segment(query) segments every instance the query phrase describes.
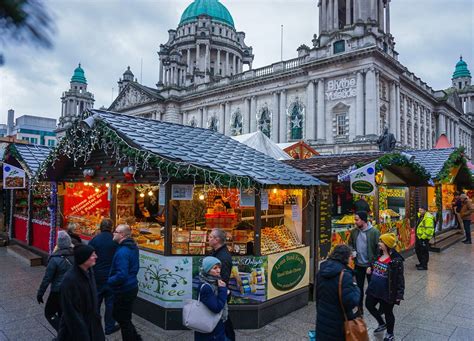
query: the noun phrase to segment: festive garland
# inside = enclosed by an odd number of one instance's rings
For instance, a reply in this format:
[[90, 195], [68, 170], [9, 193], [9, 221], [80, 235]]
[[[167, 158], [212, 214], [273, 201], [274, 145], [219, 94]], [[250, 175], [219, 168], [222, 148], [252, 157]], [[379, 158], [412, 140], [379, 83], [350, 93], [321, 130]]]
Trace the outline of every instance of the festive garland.
[[[436, 175], [435, 180], [439, 182], [444, 183], [449, 182], [451, 176], [451, 170], [456, 167], [467, 167], [467, 163], [464, 152], [465, 150], [463, 146], [461, 146], [452, 153], [450, 155], [443, 165], [441, 171]], [[473, 181], [472, 176], [471, 177], [471, 181]], [[470, 173], [469, 169], [467, 173]]]
[[440, 224], [440, 229], [442, 225], [442, 189], [441, 185], [436, 185], [435, 190], [435, 198], [437, 210], [436, 214], [436, 218], [437, 224]]
[[216, 187], [235, 187], [245, 189], [258, 189], [257, 183], [248, 176], [236, 176], [215, 171], [208, 168], [197, 166], [190, 163], [166, 158], [133, 146], [122, 137], [112, 128], [98, 118], [92, 129], [86, 129], [81, 125], [82, 119], [92, 114], [86, 112], [85, 116], [77, 119], [67, 131], [65, 137], [61, 139], [59, 144], [54, 148], [40, 167], [32, 182], [36, 184], [46, 178], [47, 168], [53, 168], [58, 159], [65, 156], [73, 160], [75, 166], [80, 162], [86, 165], [94, 150], [102, 150], [107, 155], [115, 159], [115, 165], [126, 165], [135, 167], [135, 171], [158, 170], [159, 174], [157, 182], [164, 184], [171, 178], [179, 180], [186, 180], [193, 179], [194, 183], [203, 182]]
[[427, 172], [425, 168], [418, 163], [409, 161], [406, 157], [398, 153], [390, 153], [383, 156], [377, 160], [376, 167], [376, 171], [381, 171], [392, 166], [408, 167], [413, 173], [427, 182], [430, 180], [431, 176], [429, 172]]

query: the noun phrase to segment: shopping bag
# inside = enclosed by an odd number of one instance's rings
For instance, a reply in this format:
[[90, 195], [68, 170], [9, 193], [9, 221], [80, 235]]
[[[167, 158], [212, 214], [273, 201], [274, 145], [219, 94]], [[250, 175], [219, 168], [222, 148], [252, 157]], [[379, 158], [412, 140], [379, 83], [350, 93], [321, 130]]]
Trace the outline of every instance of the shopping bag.
[[[190, 300], [185, 304], [183, 308], [182, 315], [183, 325], [189, 329], [203, 333], [211, 333], [215, 328], [222, 316], [222, 311], [217, 314], [208, 309], [200, 300], [200, 291], [198, 295], [198, 300]], [[208, 283], [204, 283], [203, 286], [207, 284]]]

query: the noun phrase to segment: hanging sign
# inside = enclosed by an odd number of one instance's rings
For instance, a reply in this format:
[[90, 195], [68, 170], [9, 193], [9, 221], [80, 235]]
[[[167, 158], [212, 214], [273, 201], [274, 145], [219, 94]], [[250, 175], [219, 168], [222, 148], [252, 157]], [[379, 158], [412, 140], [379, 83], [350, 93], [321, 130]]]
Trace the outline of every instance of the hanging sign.
[[25, 171], [21, 169], [11, 165], [3, 163], [3, 189], [14, 189], [25, 188]]
[[255, 207], [255, 194], [253, 191], [249, 192], [240, 191], [240, 207]]
[[261, 210], [268, 210], [269, 208], [269, 199], [268, 192], [266, 191], [262, 191], [261, 196]]
[[375, 191], [375, 165], [376, 161], [355, 170], [349, 174], [350, 180], [351, 193], [355, 194], [370, 195], [374, 195]]
[[193, 198], [193, 192], [194, 186], [192, 185], [181, 185], [175, 184], [173, 185], [172, 186], [172, 200], [192, 200]]

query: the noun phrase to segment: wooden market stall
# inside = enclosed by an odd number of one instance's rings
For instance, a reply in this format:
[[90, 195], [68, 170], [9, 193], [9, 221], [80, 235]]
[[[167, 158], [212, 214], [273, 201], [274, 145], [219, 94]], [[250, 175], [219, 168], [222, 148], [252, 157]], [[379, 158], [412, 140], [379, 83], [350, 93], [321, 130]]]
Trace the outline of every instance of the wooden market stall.
[[[327, 155], [323, 155], [304, 160], [294, 160], [287, 163], [330, 184], [328, 188], [321, 188], [320, 207], [324, 207], [331, 214], [319, 214], [317, 237], [318, 260], [324, 260], [335, 245], [348, 242], [350, 231], [354, 226], [354, 214], [357, 210], [357, 205], [360, 200], [367, 202], [369, 208], [369, 218], [374, 226], [383, 233], [391, 231], [398, 235], [398, 248], [401, 252], [412, 248], [414, 244], [414, 231], [417, 209], [415, 199], [415, 188], [419, 186], [426, 186], [429, 179], [429, 175], [424, 168], [417, 164], [409, 161], [405, 156], [398, 153], [388, 153], [377, 152], [373, 153], [362, 153]], [[375, 161], [375, 180], [376, 184], [373, 196], [356, 194], [352, 193], [348, 177], [349, 172]]]
[[230, 313], [237, 328], [259, 328], [279, 317], [307, 304], [309, 295], [314, 206], [313, 196], [315, 186], [325, 185], [321, 181], [221, 134], [208, 130], [98, 110], [89, 110], [84, 121], [73, 124], [46, 162], [40, 174], [56, 183], [59, 209], [63, 218], [61, 226], [75, 222], [84, 240], [90, 239], [97, 231], [102, 218], [110, 217], [117, 223], [129, 224], [140, 249], [139, 296], [136, 313], [166, 329], [181, 329], [181, 309], [185, 301], [192, 297], [197, 284], [200, 262], [211, 250], [208, 243], [210, 229], [217, 227], [224, 229], [227, 235], [227, 244], [233, 255], [233, 267], [229, 286], [231, 290]]
[[50, 251], [50, 235], [51, 219], [49, 206], [50, 194], [50, 186], [48, 182], [39, 183], [32, 187], [32, 180], [35, 176], [41, 164], [46, 158], [52, 149], [45, 146], [22, 143], [11, 143], [6, 147], [3, 159], [3, 166], [2, 170], [3, 174], [4, 189], [7, 193], [9, 202], [8, 209], [8, 225], [9, 237], [21, 245], [40, 253], [45, 257]]

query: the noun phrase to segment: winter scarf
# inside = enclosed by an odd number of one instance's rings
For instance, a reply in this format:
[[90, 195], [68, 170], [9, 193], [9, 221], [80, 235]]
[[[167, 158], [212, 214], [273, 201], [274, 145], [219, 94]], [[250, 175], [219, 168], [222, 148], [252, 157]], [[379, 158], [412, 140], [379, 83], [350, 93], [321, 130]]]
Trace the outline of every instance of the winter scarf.
[[[206, 283], [210, 285], [215, 295], [217, 296], [218, 290], [218, 286], [217, 281], [222, 278], [216, 277], [207, 273], [206, 273], [201, 269], [199, 276], [201, 283]], [[224, 322], [228, 319], [228, 306], [226, 302], [225, 305], [223, 309], [222, 314], [221, 320]]]

